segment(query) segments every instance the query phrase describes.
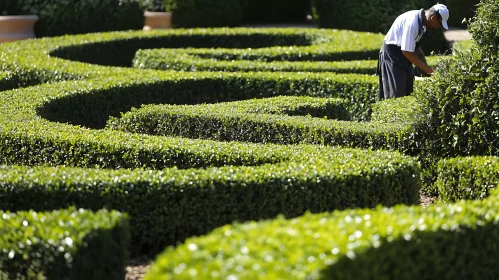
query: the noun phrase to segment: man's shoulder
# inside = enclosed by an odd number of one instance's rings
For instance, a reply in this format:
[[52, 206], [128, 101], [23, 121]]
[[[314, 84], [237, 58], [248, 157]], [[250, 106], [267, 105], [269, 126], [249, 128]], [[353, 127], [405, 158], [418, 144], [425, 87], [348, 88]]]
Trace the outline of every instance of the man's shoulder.
[[419, 16], [420, 10], [413, 10], [406, 12], [399, 16], [399, 20], [401, 21], [404, 26], [409, 26], [412, 28], [417, 28], [419, 25]]
[[419, 12], [420, 14], [421, 10], [410, 10], [412, 11], [408, 11], [400, 15], [400, 19], [401, 18], [407, 21], [417, 21], [419, 16]]

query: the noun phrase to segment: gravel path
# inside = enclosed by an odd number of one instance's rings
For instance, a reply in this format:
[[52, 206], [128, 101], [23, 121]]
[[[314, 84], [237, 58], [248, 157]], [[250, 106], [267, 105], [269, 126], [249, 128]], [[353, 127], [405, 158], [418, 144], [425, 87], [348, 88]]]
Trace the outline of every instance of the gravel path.
[[139, 259], [134, 259], [130, 261], [129, 265], [126, 268], [127, 273], [125, 279], [126, 280], [142, 280], [149, 269], [151, 264], [153, 260], [146, 258], [137, 258]]
[[445, 37], [447, 41], [452, 42], [457, 41], [468, 40], [472, 39], [472, 37], [470, 33], [465, 29], [461, 28], [457, 28], [450, 26], [449, 25], [449, 30], [445, 31], [444, 34]]

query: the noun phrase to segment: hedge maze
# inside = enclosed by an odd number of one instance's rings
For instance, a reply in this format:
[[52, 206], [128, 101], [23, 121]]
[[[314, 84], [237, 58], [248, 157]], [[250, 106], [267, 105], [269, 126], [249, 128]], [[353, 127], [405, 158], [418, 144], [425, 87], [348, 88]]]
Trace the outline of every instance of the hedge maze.
[[[148, 32], [111, 32], [39, 39], [0, 45], [2, 69], [0, 73], [0, 202], [2, 235], [1, 240], [0, 271], [11, 278], [42, 276], [52, 279], [123, 279], [124, 265], [129, 256], [160, 253], [147, 279], [183, 278], [196, 279], [307, 279], [340, 277], [370, 279], [374, 274], [392, 277], [439, 276], [447, 278], [497, 275], [497, 195], [492, 189], [497, 179], [495, 158], [480, 159], [491, 163], [479, 182], [472, 177], [458, 180], [471, 165], [447, 160], [439, 165], [440, 176], [435, 184], [443, 195], [451, 180], [455, 186], [445, 200], [454, 201], [461, 198], [486, 199], [438, 205], [424, 209], [418, 206], [425, 168], [417, 159], [422, 149], [417, 128], [424, 111], [414, 96], [377, 103], [377, 78], [373, 74], [382, 34], [316, 29], [182, 29]], [[484, 189], [479, 197], [460, 195], [463, 182]], [[483, 245], [489, 250], [474, 250]]]

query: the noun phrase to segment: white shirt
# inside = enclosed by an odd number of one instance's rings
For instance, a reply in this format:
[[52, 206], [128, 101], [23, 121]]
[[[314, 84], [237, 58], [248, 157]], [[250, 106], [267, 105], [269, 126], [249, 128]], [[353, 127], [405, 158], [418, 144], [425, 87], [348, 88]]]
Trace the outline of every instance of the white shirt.
[[415, 52], [416, 43], [421, 39], [423, 35], [426, 31], [426, 27], [422, 24], [422, 20], [420, 16], [422, 10], [413, 10], [406, 12], [397, 17], [384, 39], [385, 44], [390, 45], [396, 45], [400, 47], [404, 51]]

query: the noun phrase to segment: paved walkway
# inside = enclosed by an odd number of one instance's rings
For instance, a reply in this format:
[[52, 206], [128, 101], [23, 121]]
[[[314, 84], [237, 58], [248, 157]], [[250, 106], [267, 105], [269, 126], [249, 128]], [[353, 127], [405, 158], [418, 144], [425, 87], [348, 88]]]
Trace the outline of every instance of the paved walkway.
[[450, 26], [448, 30], [444, 32], [444, 35], [447, 40], [448, 41], [452, 42], [457, 41], [468, 40], [472, 39], [471, 35], [466, 29], [462, 28], [458, 28]]

